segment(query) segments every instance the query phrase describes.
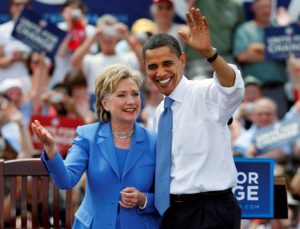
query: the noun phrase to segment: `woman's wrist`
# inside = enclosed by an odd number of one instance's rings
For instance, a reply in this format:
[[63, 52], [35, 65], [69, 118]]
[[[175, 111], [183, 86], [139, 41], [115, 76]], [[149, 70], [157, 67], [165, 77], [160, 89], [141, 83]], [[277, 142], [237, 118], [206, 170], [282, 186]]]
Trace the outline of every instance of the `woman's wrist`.
[[145, 193], [139, 192], [140, 198], [139, 199], [138, 206], [140, 209], [144, 209], [146, 207], [147, 203], [147, 195], [146, 197]]
[[49, 160], [52, 160], [54, 158], [56, 151], [55, 146], [45, 146], [45, 151], [47, 156]]

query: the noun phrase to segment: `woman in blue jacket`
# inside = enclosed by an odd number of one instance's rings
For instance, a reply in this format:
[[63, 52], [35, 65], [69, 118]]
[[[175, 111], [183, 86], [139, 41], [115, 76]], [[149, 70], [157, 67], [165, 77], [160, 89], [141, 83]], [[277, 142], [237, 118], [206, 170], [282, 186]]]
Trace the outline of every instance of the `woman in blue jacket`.
[[142, 80], [136, 73], [121, 65], [112, 65], [104, 70], [96, 81], [97, 112], [100, 122], [88, 125], [77, 127], [77, 136], [74, 140], [65, 160], [61, 158], [55, 147], [54, 139], [44, 127], [36, 120], [32, 124], [32, 128], [44, 145], [42, 157], [45, 166], [58, 188], [67, 189], [74, 187], [85, 171], [86, 173], [86, 191], [84, 199], [76, 213], [73, 228], [90, 228], [99, 229], [106, 228], [129, 229], [158, 228], [159, 218], [154, 206], [153, 186], [155, 169], [155, 136], [136, 123], [141, 108], [140, 91]]

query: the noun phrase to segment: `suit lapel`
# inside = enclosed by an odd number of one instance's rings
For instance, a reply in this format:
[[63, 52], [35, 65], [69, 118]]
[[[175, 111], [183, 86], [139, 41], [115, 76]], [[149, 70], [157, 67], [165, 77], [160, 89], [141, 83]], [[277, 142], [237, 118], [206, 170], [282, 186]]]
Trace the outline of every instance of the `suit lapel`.
[[98, 141], [98, 146], [100, 150], [103, 154], [108, 163], [111, 167], [119, 179], [120, 179], [119, 169], [114, 147], [113, 136], [112, 138], [110, 123], [103, 123], [98, 133], [99, 136]]
[[135, 128], [134, 133], [131, 140], [131, 145], [128, 154], [124, 169], [123, 175], [122, 178], [122, 180], [140, 159], [141, 159], [145, 152], [145, 135], [141, 127], [137, 124], [135, 124]]

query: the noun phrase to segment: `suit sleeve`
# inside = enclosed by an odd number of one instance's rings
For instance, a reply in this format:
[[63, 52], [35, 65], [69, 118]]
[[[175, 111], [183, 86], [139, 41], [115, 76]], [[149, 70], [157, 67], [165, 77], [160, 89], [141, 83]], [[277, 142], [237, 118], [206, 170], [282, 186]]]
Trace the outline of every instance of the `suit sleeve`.
[[145, 208], [143, 209], [137, 208], [137, 212], [140, 214], [154, 214], [152, 213], [157, 212], [155, 207], [154, 204], [154, 193], [147, 192], [143, 194], [147, 195], [146, 196], [147, 198], [147, 203]]
[[[151, 191], [149, 192], [144, 192], [147, 198], [147, 203], [145, 208], [143, 209], [141, 209], [137, 208], [138, 213], [141, 214], [152, 214], [156, 212], [158, 212], [157, 211], [154, 204], [154, 178], [153, 181], [153, 187]], [[154, 160], [155, 162], [156, 158], [156, 137], [157, 137], [155, 133], [151, 131], [152, 132], [148, 131], [147, 133], [150, 144], [151, 150], [152, 153], [153, 151]]]
[[52, 160], [48, 160], [45, 150], [43, 152], [41, 158], [44, 164], [46, 169], [56, 185], [60, 189], [69, 189], [73, 187], [77, 184], [83, 173], [86, 169], [88, 163], [89, 155], [89, 147], [88, 140], [84, 138], [83, 133], [83, 127], [78, 127], [76, 131], [77, 137], [73, 140], [72, 145], [68, 152], [67, 156], [64, 161], [57, 151], [55, 156]]

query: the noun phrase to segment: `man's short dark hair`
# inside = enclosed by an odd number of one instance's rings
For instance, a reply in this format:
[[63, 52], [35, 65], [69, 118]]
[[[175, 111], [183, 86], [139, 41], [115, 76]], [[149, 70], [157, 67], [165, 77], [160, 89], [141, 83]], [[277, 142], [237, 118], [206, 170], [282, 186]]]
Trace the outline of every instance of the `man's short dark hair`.
[[150, 50], [163, 47], [169, 47], [171, 51], [172, 52], [179, 58], [181, 57], [182, 51], [179, 44], [178, 40], [172, 36], [168, 34], [155, 34], [148, 39], [143, 48], [142, 53], [143, 59], [145, 62], [145, 55], [147, 50]]

